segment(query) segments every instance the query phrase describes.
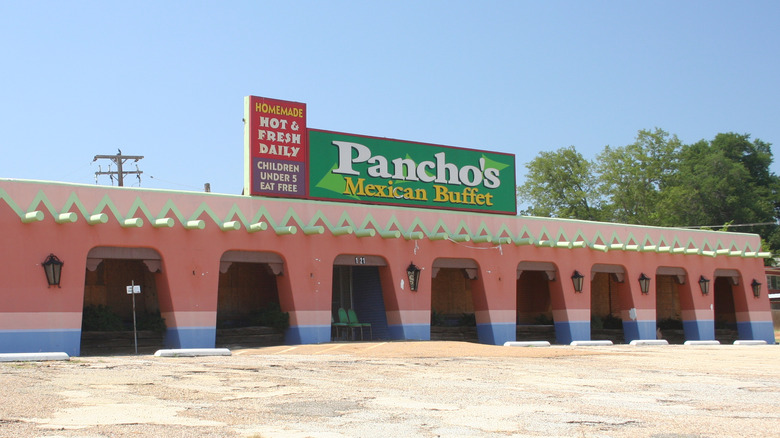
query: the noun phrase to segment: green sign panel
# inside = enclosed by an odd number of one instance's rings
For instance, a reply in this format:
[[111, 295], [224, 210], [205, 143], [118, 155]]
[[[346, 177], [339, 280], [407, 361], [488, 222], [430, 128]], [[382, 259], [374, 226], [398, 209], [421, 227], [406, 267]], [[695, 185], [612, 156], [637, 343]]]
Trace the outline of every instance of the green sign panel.
[[418, 143], [309, 129], [309, 197], [351, 202], [359, 202], [512, 214], [516, 214], [515, 159], [514, 154], [507, 154]]

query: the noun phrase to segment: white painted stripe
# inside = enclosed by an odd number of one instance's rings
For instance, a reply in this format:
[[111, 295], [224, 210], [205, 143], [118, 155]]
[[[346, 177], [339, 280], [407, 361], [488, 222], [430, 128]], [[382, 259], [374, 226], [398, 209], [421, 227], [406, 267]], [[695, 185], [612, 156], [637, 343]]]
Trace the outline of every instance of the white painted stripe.
[[335, 350], [344, 346], [346, 344], [338, 344], [328, 348], [318, 351], [312, 354], [319, 354], [334, 350]]
[[195, 348], [191, 349], [165, 349], [159, 350], [154, 353], [154, 356], [161, 357], [185, 357], [208, 356], [230, 356], [231, 354], [230, 350], [223, 348]]
[[378, 347], [386, 344], [388, 342], [381, 342], [383, 343], [379, 343], [366, 348], [365, 351], [367, 351]]

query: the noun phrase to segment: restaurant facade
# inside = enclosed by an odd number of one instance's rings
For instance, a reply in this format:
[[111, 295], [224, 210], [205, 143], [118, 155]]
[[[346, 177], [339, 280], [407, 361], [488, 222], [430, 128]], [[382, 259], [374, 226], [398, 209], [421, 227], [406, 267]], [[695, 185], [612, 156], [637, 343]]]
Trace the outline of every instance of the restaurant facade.
[[619, 320], [625, 341], [657, 338], [660, 320], [679, 320], [686, 340], [715, 340], [717, 325], [731, 326], [741, 339], [775, 341], [763, 262], [770, 254], [761, 252], [758, 235], [516, 216], [514, 155], [307, 129], [304, 104], [249, 96], [245, 102], [245, 137], [244, 194], [238, 195], [82, 185], [58, 182], [0, 179], [0, 280], [0, 352], [62, 351], [79, 356], [85, 312], [112, 310], [127, 321], [131, 294], [138, 312], [158, 315], [164, 322], [162, 346], [169, 348], [214, 348], [218, 328], [250, 324], [252, 316], [274, 306], [290, 317], [283, 338], [287, 344], [321, 343], [346, 337], [336, 329], [340, 309], [352, 310], [370, 331], [345, 336], [356, 339], [430, 340], [431, 326], [442, 316], [472, 315], [479, 342], [493, 345], [517, 340], [517, 326], [543, 321], [554, 327], [556, 343], [591, 339], [593, 325], [610, 318]]

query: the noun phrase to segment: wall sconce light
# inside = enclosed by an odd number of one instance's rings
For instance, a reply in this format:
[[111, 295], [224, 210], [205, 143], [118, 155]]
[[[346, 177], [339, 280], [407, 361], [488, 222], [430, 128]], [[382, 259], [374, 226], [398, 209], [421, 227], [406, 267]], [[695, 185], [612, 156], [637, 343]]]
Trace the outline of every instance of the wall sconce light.
[[754, 297], [758, 298], [760, 295], [761, 287], [761, 283], [759, 282], [755, 279], [752, 280], [751, 285], [753, 291]]
[[571, 277], [574, 289], [576, 293], [581, 293], [583, 288], [584, 278], [584, 276], [576, 270], [575, 270]]
[[46, 259], [42, 264], [44, 269], [47, 280], [49, 287], [56, 285], [59, 289], [60, 285], [61, 273], [62, 267], [64, 263], [59, 259], [52, 253]]
[[649, 289], [650, 283], [651, 278], [646, 276], [643, 272], [642, 272], [639, 278], [640, 289], [642, 294], [647, 294], [649, 293]]
[[699, 281], [698, 281], [702, 295], [708, 295], [709, 291], [710, 283], [710, 279], [705, 278], [703, 275], [701, 275]]
[[418, 289], [419, 282], [421, 271], [417, 266], [412, 263], [406, 269], [407, 276], [409, 281], [409, 286], [411, 291], [417, 291]]

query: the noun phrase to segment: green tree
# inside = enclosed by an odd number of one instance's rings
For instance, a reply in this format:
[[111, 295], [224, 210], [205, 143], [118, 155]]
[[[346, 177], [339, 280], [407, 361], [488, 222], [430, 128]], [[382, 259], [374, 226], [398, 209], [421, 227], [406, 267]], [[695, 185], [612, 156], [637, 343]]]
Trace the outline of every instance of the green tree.
[[525, 165], [528, 170], [526, 180], [518, 189], [518, 202], [530, 205], [520, 213], [527, 215], [549, 217], [572, 218], [588, 220], [602, 220], [597, 187], [597, 181], [593, 173], [593, 164], [576, 151], [574, 147], [570, 146], [551, 152], [542, 152], [530, 162]]
[[776, 224], [780, 216], [780, 178], [769, 170], [773, 160], [770, 144], [757, 140], [751, 141], [748, 134], [720, 133], [711, 141], [703, 140], [690, 145], [683, 145], [676, 136], [657, 128], [639, 131], [633, 144], [615, 148], [607, 146], [597, 157], [596, 163], [586, 160], [573, 146], [552, 152], [543, 152], [526, 165], [528, 172], [526, 180], [518, 189], [518, 201], [530, 206], [522, 214], [650, 225], [683, 227], [710, 226], [716, 229], [725, 228], [730, 224], [763, 224], [740, 228], [736, 231], [759, 234], [775, 253], [780, 252], [780, 227]]
[[664, 193], [677, 169], [682, 144], [676, 136], [657, 128], [653, 131], [643, 130], [638, 132], [635, 142], [623, 147], [612, 148], [607, 146], [598, 157], [599, 185], [601, 193], [606, 203], [604, 207], [610, 221], [633, 224], [658, 225], [662, 222], [664, 213], [657, 208], [663, 197]]
[[780, 179], [769, 170], [772, 160], [770, 145], [759, 140], [751, 141], [749, 135], [727, 133], [718, 135], [710, 142], [703, 140], [682, 149], [678, 172], [673, 176], [674, 183], [667, 191], [665, 201], [658, 208], [666, 214], [662, 225], [673, 226], [716, 226], [728, 224], [766, 224], [747, 227], [742, 227], [737, 231], [757, 233], [766, 239], [776, 251], [780, 246], [780, 236], [776, 222], [780, 215], [778, 193]]

